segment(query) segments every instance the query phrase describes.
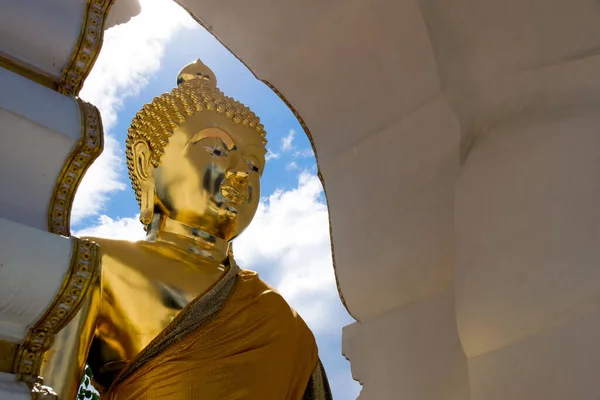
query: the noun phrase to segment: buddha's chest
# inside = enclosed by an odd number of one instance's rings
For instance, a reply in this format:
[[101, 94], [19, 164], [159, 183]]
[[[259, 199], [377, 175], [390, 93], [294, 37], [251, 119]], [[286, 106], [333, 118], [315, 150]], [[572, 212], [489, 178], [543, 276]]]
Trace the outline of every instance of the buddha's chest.
[[[96, 380], [107, 389], [122, 369], [126, 366], [145, 348], [164, 331], [167, 327], [187, 305], [210, 285], [210, 277], [199, 277], [179, 270], [177, 265], [171, 264], [165, 259], [162, 266], [170, 273], [155, 273], [149, 268], [141, 268], [137, 265], [128, 265], [107, 257], [102, 258], [102, 297], [94, 340], [88, 356], [88, 363], [92, 368]], [[179, 274], [186, 279], [178, 279]]]
[[187, 303], [186, 299], [179, 296], [176, 289], [166, 287], [160, 283], [139, 277], [133, 282], [127, 279], [116, 279], [104, 279], [101, 310], [97, 322], [96, 334], [87, 360], [94, 372], [94, 376], [104, 386], [108, 387], [124, 367], [128, 364], [166, 328], [181, 311]]
[[134, 357], [165, 329], [181, 311], [194, 297], [188, 296], [178, 288], [171, 286], [164, 282], [151, 280], [146, 277], [141, 276], [134, 280], [124, 279], [120, 277], [103, 280], [103, 291], [101, 311], [98, 319], [96, 335], [111, 345], [121, 358], [129, 359]]

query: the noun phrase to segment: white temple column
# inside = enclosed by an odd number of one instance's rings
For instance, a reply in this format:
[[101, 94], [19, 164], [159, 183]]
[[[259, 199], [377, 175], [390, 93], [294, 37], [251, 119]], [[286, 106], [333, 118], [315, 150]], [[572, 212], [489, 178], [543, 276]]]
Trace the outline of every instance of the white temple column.
[[[113, 0], [44, 2], [21, 0], [9, 0], [0, 4], [0, 132], [2, 139], [0, 150], [0, 290], [0, 399], [28, 399], [30, 389], [45, 390], [38, 378], [41, 361], [53, 338], [76, 312], [87, 287], [96, 277], [96, 248], [88, 242], [64, 237], [69, 235], [70, 210], [77, 186], [86, 170], [102, 150], [102, 127], [98, 109], [75, 98], [101, 47], [104, 22]], [[109, 20], [110, 25], [125, 22], [140, 10], [137, 0], [122, 0]]]
[[[77, 174], [62, 169], [78, 163], [70, 156], [77, 157], [73, 151], [83, 142], [80, 137], [92, 132], [81, 124], [90, 118], [82, 115], [93, 108], [86, 108], [73, 97], [67, 97], [17, 74], [0, 67], [0, 132], [4, 142], [0, 149], [0, 166], [4, 172], [0, 176], [0, 185], [3, 189], [0, 193], [0, 341], [3, 341], [0, 352], [5, 353], [12, 343], [22, 346], [28, 335], [29, 328], [37, 323], [59, 293], [70, 266], [72, 245], [70, 239], [48, 232], [51, 227], [60, 233], [68, 234], [68, 214], [77, 183]], [[28, 386], [16, 380], [24, 375], [6, 373], [10, 365], [3, 365], [0, 375], [0, 398], [30, 398]], [[80, 161], [92, 161], [94, 153], [98, 154], [102, 146], [93, 146], [94, 151]], [[101, 132], [100, 125], [93, 132]]]
[[[340, 157], [337, 166], [322, 165], [327, 185], [336, 262], [356, 269], [352, 275], [338, 273], [347, 304], [359, 321], [345, 328], [343, 336], [343, 353], [351, 360], [353, 376], [363, 384], [360, 400], [404, 398], [414, 400], [468, 400], [469, 392], [466, 359], [459, 340], [454, 311], [454, 294], [452, 289], [454, 258], [453, 196], [459, 161], [459, 132], [455, 117], [441, 96], [380, 133], [353, 147], [352, 151]], [[347, 244], [339, 251], [338, 243]]]

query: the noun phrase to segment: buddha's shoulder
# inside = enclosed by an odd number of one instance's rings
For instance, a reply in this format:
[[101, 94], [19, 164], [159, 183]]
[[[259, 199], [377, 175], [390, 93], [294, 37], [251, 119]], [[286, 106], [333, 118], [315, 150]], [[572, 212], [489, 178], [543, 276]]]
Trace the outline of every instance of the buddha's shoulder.
[[121, 266], [132, 266], [143, 265], [156, 257], [156, 252], [151, 252], [146, 241], [132, 241], [92, 237], [85, 237], [85, 239], [95, 243], [99, 246], [99, 252], [102, 263], [102, 267], [104, 271], [108, 268]]
[[260, 278], [257, 272], [243, 269], [238, 274], [238, 286], [244, 302], [262, 310], [268, 310], [271, 316], [276, 315], [280, 318], [296, 323], [302, 320], [295, 310], [291, 307], [282, 295], [274, 288]]
[[271, 286], [260, 278], [258, 273], [254, 271], [245, 269], [241, 269], [238, 273], [238, 285], [251, 295], [258, 297], [271, 297], [284, 299]]
[[116, 251], [125, 250], [133, 250], [141, 248], [140, 242], [136, 241], [131, 241], [115, 239], [104, 238], [98, 237], [90, 237], [86, 236], [81, 238], [94, 243], [96, 243], [100, 248], [103, 253], [111, 253]]

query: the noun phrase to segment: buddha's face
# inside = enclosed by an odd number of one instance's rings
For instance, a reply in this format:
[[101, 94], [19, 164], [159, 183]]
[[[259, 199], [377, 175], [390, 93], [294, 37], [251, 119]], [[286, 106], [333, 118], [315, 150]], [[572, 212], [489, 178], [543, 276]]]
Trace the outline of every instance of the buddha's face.
[[230, 132], [217, 128], [208, 128], [196, 131], [191, 125], [178, 127], [170, 138], [162, 156], [160, 166], [152, 170], [156, 193], [161, 206], [168, 214], [170, 218], [195, 227], [226, 240], [231, 240], [241, 233], [249, 224], [254, 216], [260, 200], [260, 179], [265, 163], [265, 149], [259, 134], [249, 132], [236, 134], [233, 128]]

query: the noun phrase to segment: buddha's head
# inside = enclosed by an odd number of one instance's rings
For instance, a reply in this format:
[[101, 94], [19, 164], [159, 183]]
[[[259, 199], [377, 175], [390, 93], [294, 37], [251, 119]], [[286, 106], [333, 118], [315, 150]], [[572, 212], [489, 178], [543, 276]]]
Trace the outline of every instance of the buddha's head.
[[133, 119], [127, 138], [127, 160], [130, 176], [140, 207], [140, 220], [146, 226], [160, 218], [169, 218], [229, 241], [236, 237], [248, 226], [255, 214], [260, 200], [260, 180], [265, 164], [265, 131], [258, 118], [249, 108], [223, 94], [216, 86], [216, 80], [212, 71], [198, 60], [184, 68], [179, 74], [177, 80], [178, 87], [147, 104]]

